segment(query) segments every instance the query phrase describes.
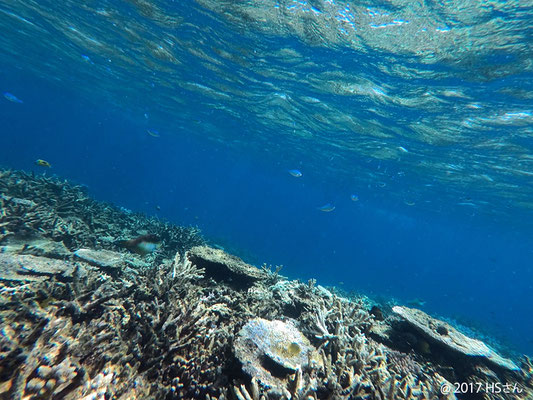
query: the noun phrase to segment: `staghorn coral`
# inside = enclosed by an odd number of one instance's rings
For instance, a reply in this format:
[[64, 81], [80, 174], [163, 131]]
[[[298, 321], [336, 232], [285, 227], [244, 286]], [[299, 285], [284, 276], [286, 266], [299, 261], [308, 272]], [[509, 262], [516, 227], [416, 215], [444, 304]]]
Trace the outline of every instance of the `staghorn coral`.
[[[524, 358], [519, 371], [498, 370], [471, 357], [459, 360], [418, 352], [416, 347], [397, 348], [399, 330], [406, 329], [394, 315], [370, 313], [371, 305], [365, 298], [346, 299], [334, 294], [312, 281], [305, 283], [287, 280], [275, 272], [257, 269], [219, 250], [191, 247], [198, 239], [194, 231], [172, 227], [84, 198], [83, 190], [56, 179], [43, 178], [10, 171], [0, 171], [0, 228], [3, 240], [3, 265], [17, 273], [21, 254], [40, 259], [23, 270], [35, 279], [0, 281], [0, 398], [123, 399], [204, 399], [209, 400], [328, 399], [381, 400], [454, 399], [454, 395], [440, 395], [440, 387], [448, 382], [497, 383], [516, 384], [522, 393], [481, 394], [473, 399], [523, 400], [533, 398], [533, 367], [529, 358]], [[303, 341], [316, 349], [318, 361], [313, 364], [298, 363], [286, 369], [280, 391], [273, 391], [248, 374], [233, 352], [236, 340], [248, 321], [260, 319], [284, 321], [294, 320]], [[165, 239], [162, 251], [144, 259], [142, 265], [134, 260], [126, 263], [126, 253], [107, 253], [100, 250], [120, 251], [113, 242], [122, 235], [135, 236], [143, 231], [152, 231]], [[119, 260], [116, 268], [108, 268], [101, 262], [104, 255]], [[83, 258], [74, 258], [70, 252], [84, 247]], [[49, 242], [59, 238], [67, 248], [51, 246]], [[160, 233], [166, 229], [173, 235], [170, 239]], [[36, 269], [41, 265], [46, 267], [43, 275]], [[417, 334], [406, 330], [401, 337]]]
[[411, 355], [407, 354], [394, 350], [388, 350], [386, 354], [387, 356], [387, 362], [390, 367], [390, 370], [394, 372], [398, 377], [404, 377], [409, 375], [414, 376], [422, 376], [423, 372], [423, 368]]
[[[193, 398], [196, 392], [216, 393], [217, 389], [208, 383], [221, 362], [221, 354], [215, 350], [218, 343], [228, 343], [229, 332], [215, 330], [213, 324], [220, 315], [221, 307], [216, 304], [210, 306], [198, 299], [200, 294], [189, 290], [184, 297], [184, 287], [174, 287], [167, 278], [171, 270], [167, 266], [128, 279], [115, 280], [94, 268], [76, 282], [62, 283], [56, 281], [41, 282], [14, 288], [2, 287], [1, 315], [5, 334], [2, 338], [0, 395], [13, 396], [18, 393], [43, 398], [54, 396], [78, 399], [96, 392], [109, 392], [119, 397], [129, 392], [139, 398], [161, 398], [174, 390], [177, 396]], [[49, 369], [61, 371], [61, 378], [55, 375], [47, 380]], [[7, 304], [17, 305], [16, 309], [10, 309]]]
[[171, 259], [177, 250], [182, 253], [194, 246], [205, 244], [198, 229], [193, 227], [178, 227], [141, 214], [126, 213], [114, 206], [92, 200], [87, 194], [85, 188], [59, 179], [42, 175], [38, 176], [19, 171], [3, 170], [0, 173], [0, 243], [7, 238], [14, 235], [21, 237], [42, 236], [64, 244], [71, 251], [84, 247], [95, 249], [122, 250], [116, 243], [123, 239], [129, 239], [148, 232], [161, 238], [162, 245], [152, 261], [157, 263], [165, 259]]
[[[60, 394], [65, 399], [125, 398], [154, 399], [308, 399], [453, 399], [453, 395], [438, 398], [439, 388], [447, 381], [434, 365], [420, 364], [415, 357], [395, 351], [371, 339], [366, 333], [374, 322], [362, 303], [344, 300], [314, 286], [293, 281], [271, 284], [268, 278], [256, 281], [248, 290], [235, 290], [231, 282], [217, 281], [200, 273], [198, 265], [177, 266], [176, 279], [171, 279], [175, 265], [188, 258], [186, 254], [183, 258], [176, 256], [176, 261], [149, 268], [141, 268], [134, 274], [110, 276], [103, 270], [88, 264], [80, 265], [69, 281], [63, 282], [53, 279], [0, 288], [0, 317], [5, 327], [0, 346], [0, 396], [21, 393], [38, 399]], [[257, 376], [249, 377], [241, 372], [241, 365], [233, 356], [234, 339], [249, 320], [261, 316], [273, 319], [286, 319], [287, 304], [301, 303], [297, 321], [307, 339], [317, 350], [319, 359], [312, 367], [292, 366], [287, 370], [281, 389], [276, 392], [258, 383]], [[531, 366], [525, 362], [522, 379], [514, 378], [530, 394]], [[491, 382], [499, 376], [485, 371], [475, 375], [476, 381]], [[285, 289], [286, 299], [276, 296], [274, 286]], [[178, 279], [179, 271], [184, 273], [184, 279]]]
[[178, 251], [175, 256], [172, 265], [172, 280], [178, 280], [183, 283], [187, 281], [195, 280], [203, 278], [205, 274], [205, 268], [200, 268], [190, 262], [190, 260], [186, 257], [182, 257]]
[[274, 267], [270, 266], [265, 263], [261, 266], [262, 271], [267, 274], [267, 284], [271, 284], [272, 285], [278, 282], [279, 280], [286, 279], [286, 278], [279, 274], [279, 273], [283, 267], [283, 265], [278, 265]]
[[[110, 352], [125, 348], [116, 338], [116, 326], [103, 322], [117, 316], [107, 310], [103, 313], [106, 304], [126, 293], [117, 284], [105, 279], [98, 272], [94, 271], [84, 277], [78, 286], [85, 286], [84, 292], [78, 293], [74, 284], [55, 281], [49, 282], [37, 282], [12, 288], [2, 287], [2, 317], [4, 335], [0, 357], [2, 368], [0, 394], [12, 398], [25, 397], [40, 398], [63, 397], [69, 395], [73, 398], [80, 398], [83, 393], [82, 384], [90, 378], [91, 374], [105, 364]], [[98, 362], [94, 364], [85, 361], [89, 358]], [[6, 304], [16, 304], [16, 307], [6, 308]], [[93, 324], [89, 322], [97, 319], [103, 320]]]

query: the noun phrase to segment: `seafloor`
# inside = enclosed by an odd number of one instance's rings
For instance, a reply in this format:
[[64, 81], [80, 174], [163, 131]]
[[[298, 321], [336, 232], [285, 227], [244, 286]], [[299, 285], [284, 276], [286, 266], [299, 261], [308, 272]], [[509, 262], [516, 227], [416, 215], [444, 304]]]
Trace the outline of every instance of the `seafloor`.
[[[175, 226], [90, 199], [83, 188], [58, 179], [0, 169], [0, 399], [14, 399], [292, 399], [533, 399], [533, 363], [526, 357], [513, 361], [503, 358], [480, 341], [466, 337], [450, 325], [413, 308], [379, 306], [362, 297], [354, 299], [340, 297], [313, 282], [288, 281], [275, 270], [250, 266], [221, 250], [208, 247], [196, 229]], [[152, 253], [140, 256], [123, 247], [123, 242], [144, 235], [157, 236], [162, 245]]]

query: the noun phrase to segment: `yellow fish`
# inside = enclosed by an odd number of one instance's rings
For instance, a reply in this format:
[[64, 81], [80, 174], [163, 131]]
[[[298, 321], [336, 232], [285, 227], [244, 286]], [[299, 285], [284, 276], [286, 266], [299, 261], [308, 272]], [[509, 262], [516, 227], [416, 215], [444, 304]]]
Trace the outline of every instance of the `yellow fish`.
[[51, 166], [51, 164], [50, 163], [46, 161], [41, 159], [37, 159], [35, 162], [35, 165], [43, 167], [50, 168]]

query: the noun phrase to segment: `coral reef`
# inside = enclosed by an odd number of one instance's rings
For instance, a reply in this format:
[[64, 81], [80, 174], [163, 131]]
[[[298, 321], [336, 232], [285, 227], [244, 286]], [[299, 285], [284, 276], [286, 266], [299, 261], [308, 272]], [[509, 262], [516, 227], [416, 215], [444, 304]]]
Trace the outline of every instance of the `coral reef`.
[[18, 281], [20, 282], [44, 280], [53, 276], [59, 280], [64, 280], [72, 277], [76, 266], [70, 262], [37, 256], [13, 254], [14, 255], [4, 254], [0, 254], [0, 280], [9, 281]]
[[[467, 356], [429, 339], [428, 335], [391, 310], [382, 309], [363, 298], [346, 300], [311, 281], [305, 283], [280, 277], [279, 270], [259, 269], [221, 251], [206, 247], [194, 229], [174, 227], [152, 219], [126, 213], [88, 198], [81, 188], [57, 180], [8, 171], [0, 172], [0, 247], [0, 399], [182, 399], [230, 400], [295, 399], [441, 400], [446, 399], [524, 400], [533, 398], [533, 363], [525, 356], [518, 370], [510, 370], [480, 357]], [[142, 235], [144, 231], [156, 234], [164, 241], [160, 249], [141, 259], [114, 244], [121, 238]], [[467, 393], [443, 393], [441, 387], [456, 382], [489, 385], [510, 385], [514, 391]], [[453, 327], [443, 325], [449, 333]]]
[[239, 332], [233, 346], [235, 355], [243, 365], [243, 370], [262, 384], [268, 391], [269, 395], [279, 397], [283, 395], [290, 396], [288, 377], [294, 374], [298, 377], [293, 389], [298, 393], [298, 397], [303, 397], [316, 389], [316, 373], [306, 374], [305, 376], [311, 378], [306, 382], [302, 383], [302, 371], [317, 371], [324, 366], [316, 350], [309, 341], [296, 327], [292, 321], [283, 322], [278, 320], [270, 321], [260, 318], [249, 320]]
[[196, 265], [205, 270], [207, 277], [218, 281], [222, 281], [231, 285], [236, 289], [241, 290], [246, 290], [259, 280], [266, 278], [265, 272], [245, 263], [237, 257], [230, 255], [219, 249], [215, 249], [205, 246], [195, 246], [187, 254], [187, 258], [191, 264]]
[[161, 247], [153, 256], [151, 261], [157, 263], [165, 259], [172, 259], [176, 251], [182, 253], [194, 246], [205, 244], [197, 228], [176, 226], [139, 214], [125, 212], [114, 206], [92, 200], [87, 194], [85, 188], [54, 178], [29, 174], [20, 171], [0, 170], [0, 245], [9, 237], [28, 239], [45, 238], [65, 245], [71, 252], [81, 248], [100, 249], [119, 251], [124, 249], [117, 244], [124, 240], [132, 239], [148, 233], [161, 239]]
[[12, 235], [3, 240], [2, 245], [0, 245], [0, 252], [4, 253], [27, 254], [59, 259], [64, 259], [69, 257], [71, 253], [62, 242], [56, 242], [50, 239], [39, 237], [28, 237], [18, 238]]
[[84, 261], [90, 264], [106, 270], [110, 273], [119, 273], [128, 266], [134, 267], [136, 269], [150, 266], [151, 265], [130, 254], [125, 254], [107, 250], [79, 249], [73, 253], [76, 258]]
[[422, 311], [415, 309], [399, 306], [395, 306], [392, 310], [404, 318], [409, 323], [425, 335], [430, 339], [443, 345], [451, 351], [455, 351], [468, 356], [475, 356], [482, 357], [498, 366], [512, 370], [520, 369], [510, 360], [503, 358], [492, 350], [484, 342], [469, 337], [463, 334], [447, 323], [431, 317]]

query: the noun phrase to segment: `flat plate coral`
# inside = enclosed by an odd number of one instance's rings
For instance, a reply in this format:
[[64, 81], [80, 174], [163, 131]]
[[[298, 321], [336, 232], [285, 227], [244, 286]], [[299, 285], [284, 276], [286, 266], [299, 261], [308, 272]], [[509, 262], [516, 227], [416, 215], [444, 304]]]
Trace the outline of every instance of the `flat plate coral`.
[[430, 339], [440, 343], [451, 350], [456, 351], [465, 355], [482, 357], [499, 366], [505, 368], [512, 370], [519, 370], [519, 367], [510, 360], [503, 358], [481, 341], [476, 339], [471, 338], [463, 334], [446, 322], [433, 318], [427, 314], [420, 310], [401, 306], [394, 306], [393, 311], [403, 317], [405, 320], [425, 334]]
[[237, 358], [242, 362], [244, 370], [252, 377], [256, 377], [262, 384], [276, 392], [283, 393], [287, 383], [288, 376], [302, 369], [317, 369], [323, 367], [322, 361], [319, 359], [317, 351], [308, 340], [296, 327], [292, 321], [283, 322], [279, 320], [270, 321], [260, 318], [249, 320], [240, 331], [234, 343], [234, 351]]

